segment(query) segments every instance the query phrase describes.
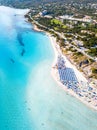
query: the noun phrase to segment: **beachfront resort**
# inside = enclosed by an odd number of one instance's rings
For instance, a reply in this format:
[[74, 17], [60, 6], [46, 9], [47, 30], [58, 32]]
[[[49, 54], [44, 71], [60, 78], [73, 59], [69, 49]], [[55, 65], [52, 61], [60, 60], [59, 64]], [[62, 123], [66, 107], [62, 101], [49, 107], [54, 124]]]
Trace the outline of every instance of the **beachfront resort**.
[[[54, 68], [56, 69], [57, 75], [55, 74], [56, 81], [58, 80], [65, 89], [67, 92], [67, 90], [74, 96], [89, 106], [96, 109], [97, 110], [96, 105], [97, 107], [97, 87], [96, 89], [97, 83], [97, 79], [96, 81], [97, 75], [97, 61], [96, 57], [97, 55], [96, 46], [97, 42], [97, 37], [95, 34], [97, 24], [96, 26], [95, 18], [89, 17], [89, 14], [86, 15], [85, 13], [81, 12], [79, 13], [82, 13], [82, 18], [77, 18], [81, 16], [80, 15], [73, 12], [73, 16], [72, 14], [73, 19], [67, 19], [67, 17], [61, 17], [57, 14], [53, 13], [49, 14], [49, 11], [45, 10], [40, 13], [39, 12], [33, 13], [33, 9], [24, 16], [36, 27], [34, 29], [38, 31], [43, 31], [50, 35], [51, 39], [53, 38], [57, 39], [51, 44], [53, 44], [55, 49], [56, 49], [57, 53], [60, 52], [57, 61], [57, 63]], [[69, 59], [65, 61], [63, 57]], [[67, 62], [69, 62], [69, 67], [67, 63]], [[73, 5], [69, 6], [72, 7], [72, 6]]]
[[[46, 4], [39, 3], [39, 6], [30, 0], [34, 4], [33, 8], [29, 2], [25, 5], [23, 1], [18, 5], [15, 1], [21, 1], [19, 0], [11, 0], [15, 5], [14, 7], [22, 8], [30, 6], [29, 10], [15, 9], [3, 6], [0, 6], [0, 55], [1, 59], [0, 64], [0, 130], [97, 130], [97, 84], [93, 81], [97, 81], [97, 33], [97, 26], [96, 24], [97, 20], [96, 7], [93, 3], [89, 4], [83, 3], [70, 2], [70, 4], [64, 0], [60, 4], [59, 1], [57, 2]], [[28, 18], [26, 19], [24, 18], [24, 14]], [[53, 60], [54, 62], [52, 66]], [[39, 0], [44, 1], [46, 0]], [[30, 22], [29, 24], [28, 19]]]
[[[76, 71], [72, 68], [69, 67], [71, 66], [67, 66], [66, 63], [67, 62], [69, 61], [65, 61], [63, 57], [60, 54], [57, 59], [57, 62], [54, 68], [55, 69], [56, 69], [58, 77], [59, 77], [59, 80], [66, 91], [67, 88], [68, 92], [75, 93], [72, 95], [77, 94], [75, 95], [79, 98], [85, 103], [91, 107], [91, 106], [97, 110], [97, 89], [92, 87], [89, 83], [87, 80], [87, 82], [83, 79], [79, 76], [81, 75], [77, 75]], [[78, 78], [79, 77], [81, 78]]]

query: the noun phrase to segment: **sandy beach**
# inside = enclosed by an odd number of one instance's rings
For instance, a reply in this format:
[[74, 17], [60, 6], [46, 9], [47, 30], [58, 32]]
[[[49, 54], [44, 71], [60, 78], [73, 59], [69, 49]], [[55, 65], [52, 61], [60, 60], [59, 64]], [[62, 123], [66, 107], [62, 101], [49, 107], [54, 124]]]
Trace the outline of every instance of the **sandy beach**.
[[76, 93], [69, 89], [61, 83], [59, 78], [57, 69], [55, 68], [54, 67], [55, 63], [56, 65], [58, 55], [60, 54], [58, 53], [61, 53], [62, 57], [63, 56], [66, 62], [66, 66], [73, 68], [74, 71], [79, 81], [81, 80], [82, 81], [86, 83], [88, 83], [87, 79], [82, 75], [82, 73], [77, 70], [75, 66], [70, 63], [70, 61], [68, 61], [68, 60], [64, 55], [62, 55], [61, 51], [61, 49], [59, 52], [59, 48], [56, 42], [56, 39], [54, 37], [47, 33], [47, 34], [49, 37], [51, 41], [51, 43], [55, 53], [55, 59], [52, 66], [52, 69], [51, 73], [54, 79], [59, 85], [62, 89], [63, 89], [69, 94], [75, 97], [81, 101], [81, 102], [85, 104], [89, 107], [93, 109], [97, 110], [97, 107], [93, 105], [95, 104], [93, 104], [94, 102], [91, 103], [91, 104], [86, 101], [85, 98], [81, 97], [79, 97]]
[[[76, 68], [68, 57], [61, 53], [61, 49], [56, 39], [55, 35], [51, 31], [51, 34], [39, 29], [43, 27], [38, 27], [36, 21], [36, 25], [29, 23], [31, 20], [25, 17], [26, 10], [24, 8], [24, 11], [13, 8], [4, 7], [4, 10], [1, 6], [0, 11], [0, 54], [1, 61], [0, 64], [0, 122], [1, 120], [0, 126], [0, 130], [43, 130], [73, 130], [71, 129], [78, 130], [97, 130], [97, 112], [95, 108], [92, 107], [96, 105], [95, 100], [91, 100], [97, 97], [92, 98], [90, 94], [91, 101], [92, 102], [88, 104], [89, 97], [81, 97], [75, 93], [75, 92], [71, 89], [75, 87], [70, 88], [62, 82], [58, 65], [60, 56], [63, 57], [64, 63], [62, 62], [66, 67], [62, 71], [69, 70], [68, 68], [74, 69], [74, 76], [75, 72], [80, 82], [82, 78], [84, 82], [85, 80], [83, 74], [76, 70]], [[63, 77], [68, 81], [72, 80], [72, 75], [69, 79], [67, 71], [66, 73], [62, 73]], [[83, 95], [90, 93], [86, 91]], [[80, 91], [83, 88], [82, 85]], [[30, 21], [28, 23], [27, 19]], [[91, 90], [92, 95], [94, 95]]]
[[[67, 57], [63, 55], [59, 46], [56, 41], [56, 38], [47, 32], [46, 32], [42, 30], [38, 29], [37, 25], [34, 24], [33, 27], [35, 31], [43, 32], [47, 33], [46, 34], [49, 38], [51, 42], [51, 44], [54, 50], [55, 56], [55, 57], [54, 61], [52, 65], [51, 74], [54, 79], [63, 90], [67, 93], [71, 95], [76, 98], [89, 107], [94, 110], [97, 110], [97, 100], [92, 99], [92, 98], [87, 96], [85, 97], [81, 97], [72, 90], [67, 88], [66, 86], [61, 83], [59, 74], [58, 73], [58, 69], [56, 69], [55, 64], [56, 66], [58, 55], [60, 55], [64, 58], [66, 67], [68, 67], [72, 68], [75, 73], [76, 76], [78, 80], [78, 82], [83, 82], [84, 84], [88, 84], [88, 82], [86, 78], [84, 77], [83, 73], [82, 73], [78, 70], [77, 70], [76, 66], [75, 66], [66, 58]], [[86, 93], [88, 96], [88, 92], [90, 95], [90, 92], [86, 91], [85, 95]], [[84, 89], [84, 85], [83, 88], [81, 86], [82, 92]], [[97, 90], [96, 89], [92, 90], [95, 91], [97, 94]], [[93, 88], [92, 85], [91, 88]]]

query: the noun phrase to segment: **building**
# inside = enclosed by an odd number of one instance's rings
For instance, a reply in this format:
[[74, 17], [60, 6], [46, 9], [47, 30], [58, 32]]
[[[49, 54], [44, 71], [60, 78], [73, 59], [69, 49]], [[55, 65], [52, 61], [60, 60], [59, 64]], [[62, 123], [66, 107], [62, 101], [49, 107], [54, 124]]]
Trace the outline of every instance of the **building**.
[[48, 11], [47, 13], [47, 10], [45, 10], [39, 13], [40, 16], [44, 16], [47, 15]]

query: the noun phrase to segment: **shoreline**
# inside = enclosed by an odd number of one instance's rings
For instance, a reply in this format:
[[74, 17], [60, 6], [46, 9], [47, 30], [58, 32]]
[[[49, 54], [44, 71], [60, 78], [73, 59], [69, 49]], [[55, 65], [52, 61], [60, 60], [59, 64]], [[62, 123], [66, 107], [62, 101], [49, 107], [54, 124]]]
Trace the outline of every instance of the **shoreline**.
[[87, 102], [85, 98], [81, 97], [78, 96], [80, 95], [77, 95], [74, 91], [69, 89], [64, 85], [62, 84], [59, 78], [58, 71], [54, 66], [56, 65], [58, 56], [59, 54], [67, 61], [68, 61], [69, 65], [71, 65], [71, 69], [73, 66], [74, 71], [75, 73], [75, 71], [80, 74], [81, 78], [83, 78], [83, 79], [87, 84], [88, 82], [88, 80], [84, 77], [83, 73], [80, 72], [76, 67], [77, 66], [75, 66], [69, 61], [66, 56], [63, 55], [58, 44], [56, 42], [56, 38], [49, 33], [45, 31], [38, 28], [37, 25], [36, 25], [32, 23], [33, 25], [33, 29], [36, 31], [41, 32], [45, 32], [45, 33], [49, 38], [51, 42], [51, 44], [53, 48], [55, 56], [54, 60], [52, 64], [51, 74], [53, 78], [60, 87], [68, 94], [74, 97], [75, 98], [76, 98], [82, 102], [80, 103], [82, 103], [93, 110], [97, 111], [97, 106], [94, 106], [91, 102], [91, 105], [88, 101]]
[[[69, 94], [74, 97], [78, 99], [79, 100], [88, 107], [89, 107], [94, 110], [97, 111], [97, 108], [91, 104], [90, 104], [80, 97], [73, 91], [67, 88], [66, 87], [66, 86], [62, 84], [59, 78], [57, 70], [52, 67], [55, 65], [57, 61], [57, 59], [58, 53], [56, 48], [54, 44], [53, 38], [54, 37], [50, 36], [50, 34], [46, 34], [49, 36], [51, 43], [52, 46], [54, 50], [55, 56], [54, 62], [53, 62], [52, 66], [51, 74], [54, 79], [61, 88], [68, 94]], [[56, 43], [55, 43], [56, 45], [58, 44]], [[69, 62], [70, 62], [70, 61], [69, 60]]]

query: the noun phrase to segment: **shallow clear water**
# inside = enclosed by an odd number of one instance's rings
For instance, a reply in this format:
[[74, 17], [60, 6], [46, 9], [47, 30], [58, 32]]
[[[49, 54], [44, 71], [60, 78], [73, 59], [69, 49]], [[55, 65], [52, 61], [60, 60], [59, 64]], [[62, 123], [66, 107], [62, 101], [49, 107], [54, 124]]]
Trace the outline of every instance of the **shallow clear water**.
[[54, 59], [54, 52], [49, 39], [45, 34], [36, 32], [32, 30], [32, 26], [26, 22], [22, 15], [13, 15], [14, 11], [9, 8], [5, 9], [11, 12], [5, 11], [4, 15], [2, 15], [2, 11], [5, 10], [0, 8], [0, 130], [97, 130], [97, 112], [90, 109], [84, 105], [72, 96], [66, 94], [57, 84], [54, 80], [51, 75], [51, 66]]

